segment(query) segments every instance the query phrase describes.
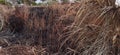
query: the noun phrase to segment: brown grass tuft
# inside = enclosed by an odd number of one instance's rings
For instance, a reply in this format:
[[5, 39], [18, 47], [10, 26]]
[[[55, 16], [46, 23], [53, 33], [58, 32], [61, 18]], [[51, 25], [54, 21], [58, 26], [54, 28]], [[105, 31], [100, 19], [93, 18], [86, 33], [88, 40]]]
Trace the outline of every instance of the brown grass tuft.
[[[28, 50], [27, 47], [30, 46], [36, 46], [35, 50], [40, 46], [45, 50], [44, 53], [46, 54], [50, 53], [48, 54], [73, 55], [115, 55], [120, 54], [119, 37], [120, 32], [119, 19], [120, 14], [119, 13], [119, 8], [115, 8], [114, 5], [114, 0], [81, 0], [81, 2], [80, 3], [70, 4], [66, 4], [60, 5], [62, 4], [47, 6], [46, 7], [44, 6], [39, 7], [34, 6], [28, 7], [30, 6], [16, 7], [16, 8], [13, 12], [13, 14], [9, 15], [6, 19], [7, 21], [5, 22], [10, 24], [5, 25], [9, 27], [7, 28], [13, 31], [13, 34], [10, 35], [14, 37], [8, 38], [8, 42], [12, 43], [9, 45], [13, 47], [9, 49], [13, 48], [14, 50], [14, 52], [16, 48], [21, 48], [17, 50], [22, 52], [21, 47], [17, 47], [12, 46], [15, 44], [24, 45], [22, 49]], [[34, 55], [41, 54], [44, 52], [37, 53], [31, 52]], [[10, 27], [12, 27], [13, 28], [8, 28]], [[19, 30], [20, 32], [16, 31]], [[10, 47], [8, 46], [7, 46], [8, 48]], [[0, 32], [3, 33], [5, 32]]]

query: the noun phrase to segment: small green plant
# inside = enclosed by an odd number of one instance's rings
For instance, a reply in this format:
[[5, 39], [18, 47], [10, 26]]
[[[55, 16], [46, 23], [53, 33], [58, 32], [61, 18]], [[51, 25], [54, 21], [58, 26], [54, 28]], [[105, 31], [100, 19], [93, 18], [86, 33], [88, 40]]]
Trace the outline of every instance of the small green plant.
[[0, 0], [0, 4], [5, 4], [5, 0]]

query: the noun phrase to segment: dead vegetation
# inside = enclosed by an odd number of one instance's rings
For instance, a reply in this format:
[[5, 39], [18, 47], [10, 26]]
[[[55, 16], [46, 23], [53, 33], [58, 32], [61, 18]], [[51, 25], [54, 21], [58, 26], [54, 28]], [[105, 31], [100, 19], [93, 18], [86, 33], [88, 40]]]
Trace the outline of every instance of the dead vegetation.
[[119, 27], [120, 19], [119, 17], [120, 15], [119, 11], [120, 12], [119, 8], [115, 8], [114, 4], [114, 0], [81, 0], [81, 2], [80, 3], [70, 4], [64, 4], [62, 5], [60, 4], [48, 6], [34, 7], [25, 6], [19, 7], [15, 7], [15, 10], [9, 11], [11, 9], [8, 9], [9, 13], [5, 14], [4, 13], [6, 12], [2, 12], [0, 13], [5, 15], [3, 15], [5, 22], [4, 20], [4, 25], [2, 25], [2, 29], [3, 28], [0, 33], [1, 38], [0, 43], [1, 47], [2, 46], [0, 54], [6, 55], [6, 53], [10, 55], [54, 55], [119, 55], [120, 53], [120, 40], [119, 42], [120, 36], [120, 25]]

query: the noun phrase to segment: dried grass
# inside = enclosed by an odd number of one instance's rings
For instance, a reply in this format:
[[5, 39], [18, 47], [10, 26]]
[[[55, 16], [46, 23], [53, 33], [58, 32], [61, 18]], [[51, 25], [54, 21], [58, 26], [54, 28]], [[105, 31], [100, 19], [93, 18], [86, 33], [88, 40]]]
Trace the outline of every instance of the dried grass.
[[[10, 46], [12, 46], [14, 44], [24, 45], [31, 46], [36, 46], [36, 48], [32, 48], [36, 51], [33, 51], [33, 55], [52, 54], [59, 55], [57, 54], [64, 55], [115, 55], [120, 54], [120, 40], [119, 42], [120, 29], [119, 22], [120, 24], [119, 13], [120, 12], [119, 8], [115, 8], [114, 1], [115, 0], [81, 0], [81, 2], [80, 3], [72, 4], [66, 4], [60, 5], [62, 4], [56, 5], [47, 6], [39, 7], [32, 7], [26, 6], [20, 7], [16, 7], [15, 11], [13, 11], [13, 14], [11, 14], [15, 16], [11, 18], [9, 17], [12, 15], [9, 15], [6, 19], [7, 21], [5, 22], [10, 23], [12, 24], [10, 25], [8, 25], [8, 29], [10, 29], [13, 34], [11, 34], [16, 36], [8, 40], [11, 44]], [[14, 17], [16, 20], [22, 20], [22, 22], [18, 23], [18, 21], [11, 22], [8, 20], [10, 19], [13, 21]], [[15, 30], [14, 29], [21, 28], [21, 30], [18, 30], [22, 32], [19, 32]], [[19, 26], [16, 26], [19, 24], [23, 25], [23, 27]], [[41, 47], [41, 48], [37, 50], [36, 50], [40, 45]], [[13, 28], [12, 30], [9, 26]], [[15, 25], [11, 25], [13, 24], [15, 24]], [[41, 51], [40, 52], [40, 53], [37, 52]], [[22, 30], [23, 28], [23, 31], [21, 31]], [[10, 47], [13, 48], [15, 47]], [[8, 47], [9, 49], [9, 45]], [[18, 46], [17, 48], [19, 48]], [[21, 51], [20, 49], [19, 51]]]
[[[117, 48], [112, 45], [115, 45], [111, 42], [113, 42], [112, 39], [115, 34], [116, 33], [120, 32], [113, 29], [116, 29], [118, 27], [119, 30], [119, 25], [117, 25], [117, 24], [119, 20], [118, 15], [115, 15], [119, 12], [118, 10], [120, 9], [115, 9], [113, 4], [113, 7], [111, 4], [112, 4], [111, 1], [108, 2], [109, 4], [103, 3], [102, 6], [104, 7], [101, 7], [99, 3], [103, 2], [101, 1], [92, 0], [90, 1], [86, 1], [87, 3], [81, 5], [81, 6], [76, 15], [75, 21], [74, 22], [70, 29], [70, 31], [66, 32], [70, 34], [66, 36], [68, 37], [65, 36], [67, 35], [63, 35], [62, 38], [64, 37], [66, 37], [65, 39], [61, 44], [61, 48], [65, 46], [69, 47], [70, 48], [74, 49], [74, 51], [68, 53], [71, 54], [75, 54], [76, 52], [81, 55], [109, 55], [119, 54], [119, 47], [117, 47]], [[118, 50], [114, 50], [115, 47]], [[104, 2], [106, 1], [104, 0], [103, 0]], [[117, 35], [119, 35], [118, 33]], [[119, 46], [118, 44], [117, 46]], [[70, 49], [69, 51], [71, 51]], [[114, 22], [115, 21], [117, 22]]]

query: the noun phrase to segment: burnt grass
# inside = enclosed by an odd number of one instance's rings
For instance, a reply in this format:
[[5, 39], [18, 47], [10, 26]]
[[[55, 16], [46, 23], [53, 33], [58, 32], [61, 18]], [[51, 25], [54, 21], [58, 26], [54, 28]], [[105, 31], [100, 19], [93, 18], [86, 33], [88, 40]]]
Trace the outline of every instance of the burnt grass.
[[[59, 8], [54, 8], [53, 6], [53, 9], [50, 5], [50, 7], [16, 7], [12, 14], [7, 17], [4, 28], [0, 33], [2, 37], [1, 38], [6, 40], [0, 41], [4, 43], [0, 43], [1, 47], [5, 48], [5, 49], [1, 54], [3, 53], [3, 55], [5, 51], [5, 54], [16, 55], [28, 55], [33, 54], [31, 55], [35, 54], [34, 55], [36, 54], [39, 55], [44, 54], [42, 55], [51, 54], [55, 54], [55, 53], [59, 54], [60, 48], [59, 50], [60, 46], [60, 41], [57, 39], [59, 39], [61, 34], [63, 33], [63, 28], [67, 25], [71, 25], [69, 24], [73, 23], [73, 17], [72, 20], [71, 20], [66, 21], [68, 20], [67, 19], [63, 21], [61, 20], [60, 16], [65, 14], [65, 12], [62, 12], [57, 9]], [[28, 53], [25, 51], [29, 51], [25, 48], [30, 48], [31, 50], [31, 47], [36, 47], [33, 49], [37, 49], [32, 51], [34, 52]], [[65, 11], [65, 7], [64, 9], [61, 10]], [[41, 52], [38, 51], [43, 51], [43, 53]], [[7, 50], [10, 49], [12, 50]], [[41, 50], [44, 49], [46, 50]], [[63, 54], [62, 52], [61, 54]]]
[[[91, 0], [89, 1], [72, 4], [60, 4], [48, 6], [27, 6], [15, 7], [15, 9], [7, 15], [6, 13], [5, 17], [6, 15], [4, 22], [4, 26], [3, 26], [1, 31], [0, 32], [0, 47], [1, 45], [0, 51], [0, 55], [44, 55], [116, 55], [120, 54], [120, 40], [119, 42], [120, 36], [119, 30], [120, 26], [119, 25], [120, 21], [119, 16], [120, 18], [120, 12], [119, 8], [109, 7], [106, 0], [103, 4], [98, 1]], [[109, 3], [110, 5], [113, 3]], [[105, 7], [102, 5], [106, 5]]]

